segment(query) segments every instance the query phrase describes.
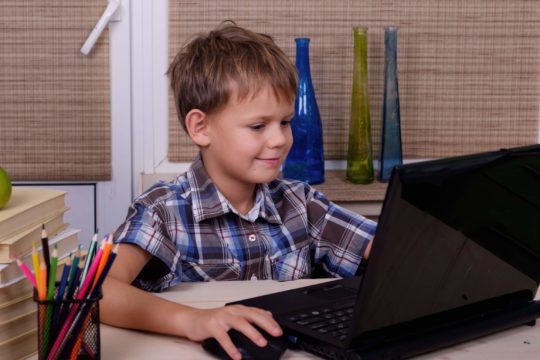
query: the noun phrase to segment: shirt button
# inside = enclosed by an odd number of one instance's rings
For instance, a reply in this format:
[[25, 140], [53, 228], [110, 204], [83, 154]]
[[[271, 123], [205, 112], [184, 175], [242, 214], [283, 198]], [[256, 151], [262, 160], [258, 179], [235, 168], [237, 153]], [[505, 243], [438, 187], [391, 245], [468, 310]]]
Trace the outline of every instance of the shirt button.
[[248, 239], [250, 242], [254, 242], [256, 240], [256, 236], [255, 234], [251, 234], [248, 236]]

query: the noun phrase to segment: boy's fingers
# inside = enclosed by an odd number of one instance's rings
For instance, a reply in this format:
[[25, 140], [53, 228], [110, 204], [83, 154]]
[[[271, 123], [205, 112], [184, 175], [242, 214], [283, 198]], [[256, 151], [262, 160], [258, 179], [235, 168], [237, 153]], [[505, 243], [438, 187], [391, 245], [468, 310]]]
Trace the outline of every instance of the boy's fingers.
[[236, 360], [240, 360], [241, 358], [241, 354], [234, 344], [230, 338], [227, 333], [219, 333], [221, 334], [215, 336], [215, 338], [219, 343], [223, 349], [232, 359]]
[[[271, 312], [262, 309], [251, 307], [244, 307], [243, 312], [245, 317], [249, 322], [254, 324], [269, 334], [273, 336], [279, 336], [283, 334], [283, 332], [277, 321], [274, 319]], [[260, 335], [258, 333], [254, 333], [254, 336]], [[250, 335], [249, 334], [243, 331], [246, 335]], [[250, 339], [254, 340], [251, 336]]]
[[258, 346], [263, 347], [267, 345], [267, 341], [263, 335], [251, 324], [247, 322], [243, 322], [243, 323], [237, 325], [234, 329], [242, 333]]
[[279, 336], [283, 333], [277, 321], [273, 317], [271, 313], [265, 310], [259, 309], [255, 309], [256, 311], [251, 319], [253, 323], [269, 334], [273, 336]]

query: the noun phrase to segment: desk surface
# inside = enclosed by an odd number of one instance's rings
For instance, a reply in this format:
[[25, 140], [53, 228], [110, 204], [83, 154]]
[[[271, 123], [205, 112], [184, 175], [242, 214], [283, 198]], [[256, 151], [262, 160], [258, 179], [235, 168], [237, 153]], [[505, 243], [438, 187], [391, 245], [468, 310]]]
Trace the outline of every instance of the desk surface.
[[[101, 347], [103, 359], [194, 359], [209, 360], [215, 359], [203, 351], [200, 345], [181, 338], [122, 329], [109, 326], [102, 324], [101, 329]], [[540, 353], [540, 325], [535, 327], [522, 326], [421, 356], [415, 359], [465, 360], [490, 359], [504, 359], [519, 358], [520, 360], [537, 359]], [[268, 280], [260, 281], [244, 281], [193, 283], [182, 284], [158, 295], [169, 300], [201, 308], [209, 308], [221, 306], [228, 302], [308, 285], [333, 279], [319, 279], [317, 280], [301, 280], [285, 282], [279, 282]], [[317, 357], [303, 352], [288, 350], [283, 357], [284, 360], [299, 359], [317, 359]]]

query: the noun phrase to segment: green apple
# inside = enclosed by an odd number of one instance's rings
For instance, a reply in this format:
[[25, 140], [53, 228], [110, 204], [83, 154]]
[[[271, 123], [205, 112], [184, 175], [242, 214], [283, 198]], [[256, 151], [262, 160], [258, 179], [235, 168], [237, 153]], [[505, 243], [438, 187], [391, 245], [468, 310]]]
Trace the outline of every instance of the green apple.
[[0, 168], [0, 209], [4, 208], [6, 206], [10, 199], [12, 191], [12, 186], [11, 181], [6, 171], [1, 167]]

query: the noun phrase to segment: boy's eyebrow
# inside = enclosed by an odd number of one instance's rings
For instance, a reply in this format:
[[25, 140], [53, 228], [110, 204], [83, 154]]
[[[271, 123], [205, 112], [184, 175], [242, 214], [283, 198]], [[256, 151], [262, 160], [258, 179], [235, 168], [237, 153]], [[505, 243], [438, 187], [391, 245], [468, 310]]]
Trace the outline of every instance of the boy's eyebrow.
[[[264, 115], [260, 114], [262, 115], [256, 116], [260, 119], [266, 121], [270, 121], [276, 118], [272, 115]], [[285, 115], [285, 116], [279, 118], [282, 119], [289, 119], [293, 117], [295, 112], [293, 110], [291, 113]]]

